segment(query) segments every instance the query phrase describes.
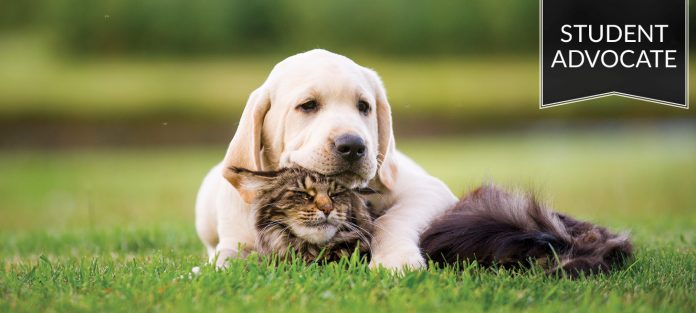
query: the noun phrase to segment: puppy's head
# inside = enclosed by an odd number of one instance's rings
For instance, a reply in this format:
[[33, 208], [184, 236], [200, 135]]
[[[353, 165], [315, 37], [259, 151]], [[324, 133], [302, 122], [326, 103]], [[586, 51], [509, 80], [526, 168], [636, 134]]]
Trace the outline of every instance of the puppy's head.
[[[298, 166], [327, 175], [337, 175], [352, 181], [355, 185], [364, 184], [377, 176], [388, 189], [393, 183], [395, 172], [393, 161], [394, 143], [391, 125], [391, 113], [381, 81], [374, 71], [358, 65], [348, 58], [323, 50], [311, 50], [288, 58], [276, 65], [263, 85], [251, 94], [237, 131], [230, 145], [224, 162], [225, 167], [242, 167], [257, 170], [272, 170], [277, 168]], [[226, 173], [226, 178], [234, 184], [233, 173]]]

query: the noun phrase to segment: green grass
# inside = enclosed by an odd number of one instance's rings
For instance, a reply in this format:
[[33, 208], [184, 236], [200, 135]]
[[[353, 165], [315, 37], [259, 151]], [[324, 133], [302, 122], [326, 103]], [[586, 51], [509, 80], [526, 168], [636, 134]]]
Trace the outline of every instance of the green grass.
[[[229, 269], [219, 272], [207, 266], [203, 267], [200, 275], [190, 275], [191, 266], [200, 265], [200, 259], [185, 253], [191, 250], [178, 245], [152, 252], [120, 250], [115, 242], [116, 252], [85, 256], [43, 257], [8, 266], [2, 274], [4, 299], [1, 309], [12, 312], [45, 310], [52, 311], [194, 311], [207, 310], [241, 312], [273, 311], [288, 312], [417, 312], [434, 310], [439, 312], [522, 311], [541, 311], [550, 312], [567, 311], [612, 312], [693, 311], [694, 256], [672, 246], [642, 249], [635, 264], [629, 269], [608, 277], [594, 277], [576, 281], [551, 279], [539, 274], [485, 271], [471, 266], [460, 273], [450, 270], [434, 270], [409, 272], [400, 277], [381, 271], [370, 271], [362, 263], [346, 262], [324, 266], [281, 263], [276, 266], [244, 260], [233, 262]], [[152, 238], [166, 244], [168, 236], [161, 233]], [[146, 233], [126, 233], [135, 237], [154, 236]], [[114, 232], [109, 237], [113, 238], [124, 233]]]
[[696, 308], [693, 291], [696, 286], [696, 193], [696, 148], [694, 127], [667, 129], [640, 129], [581, 131], [549, 134], [529, 133], [399, 141], [398, 146], [435, 175], [445, 180], [457, 194], [486, 180], [538, 190], [560, 210], [622, 230], [630, 230], [637, 244], [637, 259], [629, 268], [608, 277], [595, 277], [574, 281], [549, 279], [540, 274], [482, 270], [471, 266], [460, 273], [450, 270], [415, 271], [397, 277], [383, 271], [369, 271], [364, 264], [349, 262], [322, 267], [316, 265], [284, 264], [276, 266], [244, 260], [234, 262], [228, 271], [218, 272], [204, 266], [200, 275], [189, 275], [191, 268], [205, 263], [204, 251], [193, 230], [193, 202], [198, 184], [209, 167], [221, 158], [226, 146], [155, 149], [106, 149], [1, 151], [0, 156], [0, 260], [0, 312], [73, 311], [190, 311], [386, 312], [576, 311], [581, 312], [693, 312]]

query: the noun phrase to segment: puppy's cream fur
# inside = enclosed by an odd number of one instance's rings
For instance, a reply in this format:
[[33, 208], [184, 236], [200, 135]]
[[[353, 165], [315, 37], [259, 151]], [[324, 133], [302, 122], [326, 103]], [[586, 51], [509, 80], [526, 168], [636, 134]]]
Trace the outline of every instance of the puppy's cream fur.
[[[271, 170], [291, 166], [299, 166], [328, 175], [339, 175], [353, 180], [356, 185], [367, 184], [380, 192], [369, 199], [376, 209], [386, 212], [375, 223], [371, 266], [383, 266], [394, 269], [406, 267], [419, 268], [425, 265], [418, 247], [419, 235], [436, 215], [456, 203], [457, 199], [441, 181], [429, 175], [415, 163], [396, 150], [393, 136], [390, 106], [380, 79], [376, 73], [343, 56], [317, 49], [289, 57], [276, 65], [264, 83], [250, 95], [237, 129], [223, 161], [212, 169], [203, 181], [196, 203], [196, 227], [212, 261], [217, 254], [218, 265], [222, 265], [226, 258], [237, 256], [240, 246], [252, 247], [256, 236], [254, 218], [248, 204], [253, 197], [248, 188], [240, 188], [238, 177], [226, 169], [231, 166], [259, 170]], [[358, 135], [364, 139], [367, 147], [365, 157], [355, 164], [346, 164], [333, 152], [334, 138], [346, 134]], [[319, 111], [308, 113], [298, 110], [297, 106], [309, 100], [315, 100], [319, 105]], [[362, 114], [356, 107], [357, 101], [366, 101], [372, 107], [368, 115]]]

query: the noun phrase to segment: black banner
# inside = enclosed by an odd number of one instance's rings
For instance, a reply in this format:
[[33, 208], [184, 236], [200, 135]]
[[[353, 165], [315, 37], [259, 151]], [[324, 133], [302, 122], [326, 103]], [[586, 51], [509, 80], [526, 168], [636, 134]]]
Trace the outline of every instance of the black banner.
[[540, 109], [600, 97], [615, 95], [649, 101], [688, 109], [688, 0], [540, 0]]

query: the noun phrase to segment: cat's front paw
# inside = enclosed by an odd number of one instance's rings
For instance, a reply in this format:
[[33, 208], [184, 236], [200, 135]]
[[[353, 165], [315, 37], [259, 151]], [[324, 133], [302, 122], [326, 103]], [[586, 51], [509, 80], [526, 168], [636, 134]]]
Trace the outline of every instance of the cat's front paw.
[[374, 254], [370, 263], [370, 268], [376, 268], [383, 267], [392, 270], [407, 270], [420, 269], [425, 267], [426, 263], [420, 251], [416, 246], [411, 248], [404, 248], [378, 254]]

